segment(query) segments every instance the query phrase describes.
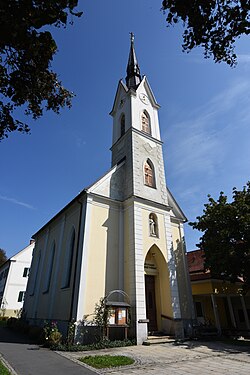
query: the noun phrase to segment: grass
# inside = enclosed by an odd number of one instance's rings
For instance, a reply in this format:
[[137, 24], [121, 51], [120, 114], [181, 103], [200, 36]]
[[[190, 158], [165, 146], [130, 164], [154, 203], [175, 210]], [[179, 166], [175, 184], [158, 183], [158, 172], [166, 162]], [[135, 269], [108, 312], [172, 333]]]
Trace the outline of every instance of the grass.
[[7, 369], [2, 363], [0, 359], [0, 375], [10, 375], [10, 373]]
[[81, 358], [77, 359], [80, 361], [87, 364], [88, 365], [98, 369], [116, 367], [130, 365], [134, 363], [134, 361], [132, 358], [124, 356], [120, 356], [102, 355], [97, 355], [93, 356], [88, 356]]

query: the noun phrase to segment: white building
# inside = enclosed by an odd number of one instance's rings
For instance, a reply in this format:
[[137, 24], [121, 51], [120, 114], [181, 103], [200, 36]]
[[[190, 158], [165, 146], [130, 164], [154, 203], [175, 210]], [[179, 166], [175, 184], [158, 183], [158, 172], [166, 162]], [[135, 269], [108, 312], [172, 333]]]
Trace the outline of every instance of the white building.
[[23, 306], [23, 303], [28, 279], [34, 245], [33, 240], [29, 245], [12, 257], [5, 262], [0, 268], [0, 316], [8, 316], [6, 317], [14, 316], [18, 316], [20, 310]]
[[[192, 297], [186, 259], [183, 224], [187, 219], [166, 186], [165, 172], [158, 116], [159, 107], [146, 77], [141, 77], [135, 53], [133, 37], [132, 37], [127, 69], [126, 84], [121, 80], [118, 85], [111, 114], [113, 118], [112, 164], [110, 170], [96, 182], [84, 190], [33, 236], [36, 242], [29, 281], [24, 306], [24, 316], [30, 323], [42, 325], [45, 320], [56, 320], [64, 332], [70, 320], [82, 320], [84, 316], [91, 316], [99, 300], [114, 290], [120, 290], [127, 294], [131, 307], [131, 320], [129, 324], [129, 335], [136, 338], [138, 344], [142, 343], [150, 332], [160, 331], [181, 337], [190, 329], [192, 318]], [[112, 321], [113, 329], [123, 315], [119, 313]]]

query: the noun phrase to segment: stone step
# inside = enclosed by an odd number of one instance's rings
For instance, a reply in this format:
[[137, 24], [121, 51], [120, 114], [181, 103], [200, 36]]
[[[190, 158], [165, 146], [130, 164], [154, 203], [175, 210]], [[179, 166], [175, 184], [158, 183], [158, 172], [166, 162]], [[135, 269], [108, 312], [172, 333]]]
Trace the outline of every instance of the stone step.
[[157, 344], [172, 343], [176, 341], [176, 339], [172, 336], [149, 336], [148, 339], [143, 342], [143, 345], [153, 345]]

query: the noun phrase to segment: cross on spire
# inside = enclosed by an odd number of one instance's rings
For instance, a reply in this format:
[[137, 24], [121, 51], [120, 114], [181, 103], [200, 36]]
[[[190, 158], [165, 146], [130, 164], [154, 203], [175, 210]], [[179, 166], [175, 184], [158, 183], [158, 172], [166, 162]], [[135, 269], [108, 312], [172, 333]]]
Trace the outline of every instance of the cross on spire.
[[133, 32], [130, 32], [130, 41], [131, 41], [129, 57], [127, 67], [127, 69], [126, 84], [128, 88], [132, 88], [136, 90], [142, 79], [141, 77], [140, 70], [137, 60], [135, 52], [134, 43], [134, 36]]

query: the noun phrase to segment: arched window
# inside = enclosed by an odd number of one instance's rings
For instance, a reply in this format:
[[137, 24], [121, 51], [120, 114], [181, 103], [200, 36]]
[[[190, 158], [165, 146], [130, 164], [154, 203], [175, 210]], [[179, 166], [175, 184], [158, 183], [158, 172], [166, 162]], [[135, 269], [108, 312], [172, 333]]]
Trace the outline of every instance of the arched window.
[[73, 229], [71, 233], [69, 244], [65, 258], [64, 273], [63, 283], [62, 284], [62, 288], [66, 288], [70, 286], [70, 283], [72, 271], [73, 259], [75, 243], [75, 230]]
[[158, 226], [158, 222], [157, 215], [153, 213], [152, 212], [149, 216], [149, 230], [150, 236], [158, 237], [159, 235]]
[[126, 115], [122, 114], [120, 122], [121, 136], [122, 137], [125, 133], [125, 116]]
[[46, 271], [45, 279], [44, 288], [43, 292], [46, 293], [49, 291], [52, 275], [53, 266], [55, 254], [55, 242], [54, 242], [51, 248], [51, 249], [48, 260], [47, 264]]
[[[33, 261], [32, 259], [31, 277], [28, 282], [29, 291], [29, 295], [31, 296], [34, 295], [35, 291], [35, 287], [37, 286], [37, 281], [39, 269], [41, 258], [41, 251], [39, 250], [33, 259], [34, 259], [34, 267], [33, 265]], [[34, 251], [33, 254], [35, 254]]]
[[150, 122], [150, 118], [147, 112], [145, 111], [144, 110], [141, 116], [141, 127], [142, 131], [146, 133], [151, 134]]
[[145, 185], [149, 186], [150, 187], [156, 187], [155, 182], [154, 168], [152, 163], [149, 159], [145, 162], [144, 167], [144, 179]]

